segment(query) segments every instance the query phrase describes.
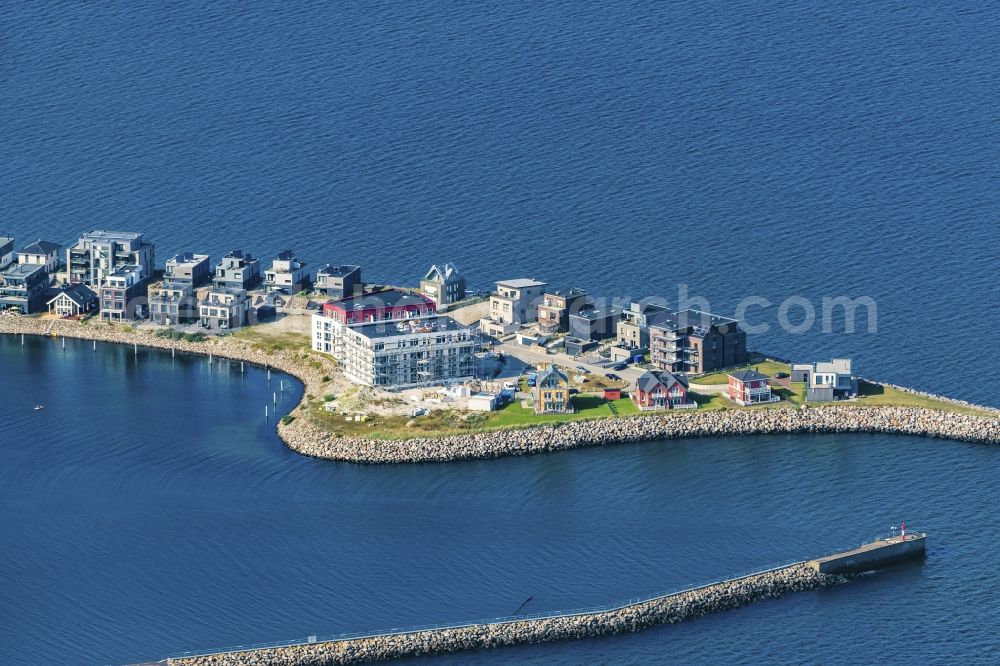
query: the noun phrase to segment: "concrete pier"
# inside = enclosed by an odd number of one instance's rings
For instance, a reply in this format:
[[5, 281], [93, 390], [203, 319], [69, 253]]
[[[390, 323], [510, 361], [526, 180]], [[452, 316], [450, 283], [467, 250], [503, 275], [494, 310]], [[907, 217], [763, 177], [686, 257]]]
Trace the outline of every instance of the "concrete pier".
[[875, 569], [906, 560], [925, 557], [926, 533], [913, 533], [904, 537], [896, 536], [877, 540], [871, 543], [862, 545], [857, 548], [807, 562], [807, 564], [822, 574], [854, 574]]

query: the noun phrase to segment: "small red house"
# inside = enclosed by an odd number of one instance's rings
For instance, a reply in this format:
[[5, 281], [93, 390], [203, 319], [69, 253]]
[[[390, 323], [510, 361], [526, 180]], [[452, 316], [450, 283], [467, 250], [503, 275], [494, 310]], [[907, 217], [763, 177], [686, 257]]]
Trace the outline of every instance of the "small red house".
[[428, 316], [436, 314], [436, 303], [431, 299], [421, 294], [396, 289], [327, 302], [323, 306], [323, 315], [334, 319], [342, 324], [371, 323], [380, 321]]
[[622, 392], [620, 388], [604, 388], [603, 393], [604, 399], [607, 401], [619, 400], [622, 396]]
[[747, 369], [728, 374], [728, 395], [730, 399], [739, 404], [744, 406], [775, 401], [777, 397], [772, 395], [770, 383], [770, 377], [751, 369]]
[[696, 406], [694, 402], [689, 396], [687, 382], [667, 371], [654, 370], [645, 372], [637, 380], [636, 388], [632, 393], [632, 400], [640, 410], [655, 410]]

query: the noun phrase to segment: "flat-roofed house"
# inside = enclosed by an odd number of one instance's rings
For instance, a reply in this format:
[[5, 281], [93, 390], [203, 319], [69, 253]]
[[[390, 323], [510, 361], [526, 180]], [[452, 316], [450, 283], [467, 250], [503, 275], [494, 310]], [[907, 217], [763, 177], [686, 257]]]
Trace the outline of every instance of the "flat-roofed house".
[[306, 264], [298, 259], [292, 250], [282, 250], [276, 257], [265, 273], [264, 284], [265, 291], [283, 290], [287, 293], [293, 294], [310, 286], [310, 278], [306, 268]]
[[480, 328], [486, 334], [499, 337], [511, 334], [523, 325], [537, 321], [537, 306], [543, 297], [546, 283], [531, 279], [521, 278], [496, 282], [496, 290], [491, 294], [489, 316], [480, 321]]
[[141, 266], [133, 265], [122, 265], [103, 277], [102, 285], [98, 291], [100, 302], [100, 318], [110, 321], [121, 321], [139, 319], [144, 316], [146, 303], [147, 285], [145, 269]]
[[225, 255], [216, 266], [213, 279], [213, 286], [217, 288], [224, 288], [250, 290], [257, 286], [261, 279], [261, 267], [259, 259], [239, 249], [234, 249]]
[[615, 306], [605, 306], [586, 309], [569, 315], [569, 329], [568, 334], [570, 338], [587, 342], [594, 342], [616, 337], [617, 327], [621, 318], [622, 308]]
[[330, 299], [342, 299], [359, 295], [363, 288], [361, 273], [361, 266], [355, 265], [337, 265], [327, 264], [318, 270], [314, 287], [316, 291], [323, 293]]
[[202, 327], [212, 330], [232, 330], [237, 329], [247, 324], [250, 308], [250, 302], [246, 290], [224, 287], [213, 287], [207, 289], [199, 305], [199, 321]]
[[45, 311], [45, 296], [49, 283], [49, 277], [43, 265], [13, 263], [0, 273], [0, 310], [9, 310], [30, 314]]
[[587, 292], [580, 288], [570, 287], [556, 289], [546, 288], [537, 308], [537, 318], [540, 330], [545, 333], [551, 333], [568, 330], [570, 315], [575, 314], [584, 309], [591, 307], [587, 299]]
[[830, 401], [848, 399], [857, 397], [859, 388], [858, 381], [852, 374], [852, 359], [834, 359], [829, 362], [817, 362], [809, 374], [806, 397], [807, 401]]

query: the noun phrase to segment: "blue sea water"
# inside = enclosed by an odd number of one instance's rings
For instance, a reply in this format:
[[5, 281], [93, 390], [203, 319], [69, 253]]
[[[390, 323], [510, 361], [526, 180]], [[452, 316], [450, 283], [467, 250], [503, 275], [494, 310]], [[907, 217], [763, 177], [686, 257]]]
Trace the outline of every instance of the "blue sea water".
[[[413, 284], [432, 261], [455, 260], [478, 287], [500, 278], [527, 275], [609, 296], [676, 295], [681, 284], [725, 314], [752, 295], [772, 302], [750, 317], [772, 329], [751, 337], [751, 346], [802, 361], [852, 355], [861, 373], [997, 406], [998, 355], [998, 171], [997, 10], [987, 4], [839, 3], [476, 3], [53, 2], [0, 4], [0, 234], [68, 242], [94, 227], [143, 230], [161, 258], [189, 248], [218, 255], [237, 245], [265, 257], [291, 246], [314, 267], [329, 262], [361, 262], [368, 279]], [[608, 602], [835, 547], [909, 517], [937, 534], [926, 565], [820, 594], [797, 597], [635, 636], [451, 658], [451, 662], [868, 662], [902, 642], [918, 645], [930, 661], [987, 661], [996, 650], [991, 534], [993, 451], [906, 438], [840, 437], [681, 442], [486, 463], [365, 469], [306, 460], [287, 452], [257, 415], [266, 391], [256, 370], [241, 378], [202, 362], [149, 356], [142, 365], [122, 350], [67, 349], [0, 340], [0, 534], [0, 663], [104, 663], [158, 657], [175, 650], [509, 612], [531, 594], [538, 610]], [[823, 296], [871, 297], [877, 304], [877, 333], [810, 330], [794, 335], [778, 327], [778, 303], [799, 295], [819, 309]], [[66, 405], [27, 414], [35, 402]]]

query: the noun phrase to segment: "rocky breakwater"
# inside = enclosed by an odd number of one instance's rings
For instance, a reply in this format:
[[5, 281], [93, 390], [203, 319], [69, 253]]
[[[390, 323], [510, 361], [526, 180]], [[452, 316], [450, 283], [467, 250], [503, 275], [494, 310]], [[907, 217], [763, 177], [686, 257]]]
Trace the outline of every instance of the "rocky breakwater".
[[257, 650], [225, 652], [201, 656], [167, 659], [168, 664], [179, 666], [238, 666], [251, 665], [312, 666], [368, 663], [411, 656], [593, 637], [637, 631], [654, 625], [680, 622], [793, 592], [819, 589], [843, 580], [839, 577], [820, 574], [804, 563], [791, 566], [602, 611], [555, 615], [534, 619], [484, 623], [407, 633], [387, 634], [347, 640], [320, 642]]
[[309, 456], [361, 463], [402, 463], [478, 459], [549, 452], [582, 447], [632, 443], [681, 437], [736, 436], [766, 433], [893, 433], [934, 437], [989, 444], [1000, 444], [1000, 419], [915, 407], [874, 406], [827, 406], [803, 409], [739, 409], [712, 411], [688, 411], [659, 415], [572, 421], [556, 425], [483, 432], [464, 436], [386, 440], [336, 436], [303, 418], [279, 427], [282, 438], [292, 449]]
[[162, 338], [149, 329], [134, 329], [130, 327], [98, 321], [83, 322], [67, 319], [46, 319], [22, 316], [0, 312], [0, 334], [22, 335], [50, 335], [166, 350], [170, 350], [241, 361], [276, 370], [297, 377], [305, 386], [302, 402], [306, 402], [308, 394], [321, 395], [323, 390], [323, 378], [335, 372], [335, 365], [329, 360], [301, 351], [277, 350], [273, 351], [258, 348], [237, 338], [211, 336], [200, 342]]

